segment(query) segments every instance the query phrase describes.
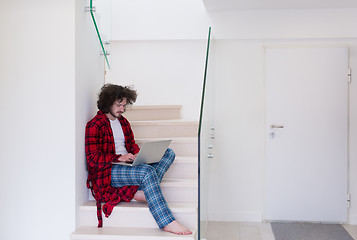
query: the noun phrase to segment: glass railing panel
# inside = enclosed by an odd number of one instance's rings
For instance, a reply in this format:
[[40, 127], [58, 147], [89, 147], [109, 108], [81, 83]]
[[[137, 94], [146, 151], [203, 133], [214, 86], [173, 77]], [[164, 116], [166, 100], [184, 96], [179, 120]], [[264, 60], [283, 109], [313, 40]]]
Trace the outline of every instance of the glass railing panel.
[[111, 35], [111, 18], [112, 0], [89, 0], [88, 12], [90, 12], [94, 27], [97, 34], [99, 43], [107, 65], [108, 69], [110, 69], [109, 59], [108, 59], [110, 47]]
[[209, 67], [213, 57], [212, 53], [213, 42], [211, 39], [211, 28], [209, 28], [206, 57], [205, 69], [202, 93], [201, 108], [199, 126], [198, 143], [199, 141], [199, 209], [198, 236], [198, 240], [206, 239], [206, 235], [208, 222], [209, 184], [210, 161], [214, 158], [214, 154], [214, 88], [213, 75], [210, 67]]

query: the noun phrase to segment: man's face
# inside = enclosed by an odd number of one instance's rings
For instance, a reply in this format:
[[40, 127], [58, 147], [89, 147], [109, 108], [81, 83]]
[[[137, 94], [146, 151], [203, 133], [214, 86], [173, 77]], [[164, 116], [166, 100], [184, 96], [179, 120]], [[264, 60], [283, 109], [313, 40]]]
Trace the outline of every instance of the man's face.
[[115, 101], [113, 105], [111, 106], [110, 111], [110, 115], [114, 118], [118, 118], [125, 112], [125, 108], [127, 104], [127, 101], [125, 97], [123, 100], [119, 102], [119, 100]]

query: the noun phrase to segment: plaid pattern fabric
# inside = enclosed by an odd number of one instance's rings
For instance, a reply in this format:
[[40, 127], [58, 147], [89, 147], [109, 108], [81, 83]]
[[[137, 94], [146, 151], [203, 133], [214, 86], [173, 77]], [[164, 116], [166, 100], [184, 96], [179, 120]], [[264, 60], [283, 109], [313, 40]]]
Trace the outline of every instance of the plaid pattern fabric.
[[[115, 147], [113, 135], [109, 120], [103, 112], [98, 111], [97, 115], [90, 121], [86, 124], [85, 139], [85, 146], [87, 166], [88, 172], [87, 187], [91, 189], [93, 197], [97, 200], [97, 207], [98, 227], [102, 227], [101, 202], [106, 202], [103, 207], [103, 211], [106, 217], [110, 215], [114, 206], [121, 201], [129, 202], [133, 197], [139, 186], [123, 186], [120, 188], [115, 188], [111, 186], [111, 174], [112, 162], [117, 161], [120, 155], [115, 154]], [[125, 138], [125, 144], [127, 151], [136, 154], [140, 150], [134, 139], [133, 133], [129, 123], [122, 115], [119, 119], [121, 124]]]
[[149, 209], [153, 216], [160, 229], [164, 227], [170, 223], [175, 220], [171, 211], [168, 206], [166, 201], [162, 193], [160, 185], [162, 179], [165, 173], [173, 162], [175, 158], [175, 152], [171, 149], [167, 149], [164, 155], [161, 160], [157, 163], [149, 165], [147, 164], [143, 164], [135, 166], [116, 165], [112, 167], [112, 172], [111, 185], [114, 187], [120, 187], [128, 185], [140, 185], [140, 189], [144, 191], [145, 197], [147, 201]]

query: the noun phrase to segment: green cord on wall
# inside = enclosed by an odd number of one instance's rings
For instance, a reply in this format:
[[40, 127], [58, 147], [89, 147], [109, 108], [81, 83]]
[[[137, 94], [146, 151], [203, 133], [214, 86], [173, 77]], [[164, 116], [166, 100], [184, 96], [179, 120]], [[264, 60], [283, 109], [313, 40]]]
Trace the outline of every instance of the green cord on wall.
[[90, 11], [93, 22], [99, 39], [103, 53], [108, 67], [110, 70], [110, 66], [107, 56], [107, 54], [104, 47], [99, 31], [97, 25], [93, 12], [93, 7], [92, 0], [90, 0]]

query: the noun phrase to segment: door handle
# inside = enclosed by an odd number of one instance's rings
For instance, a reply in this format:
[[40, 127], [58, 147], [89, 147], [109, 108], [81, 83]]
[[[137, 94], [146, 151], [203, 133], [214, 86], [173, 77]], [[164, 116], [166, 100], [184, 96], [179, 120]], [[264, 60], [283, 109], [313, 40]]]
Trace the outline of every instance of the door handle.
[[274, 125], [274, 124], [269, 127], [273, 129], [276, 128], [284, 128], [284, 126], [280, 125]]
[[270, 127], [269, 136], [271, 139], [275, 138], [275, 129], [281, 129], [285, 127], [282, 125], [274, 125], [273, 123]]

